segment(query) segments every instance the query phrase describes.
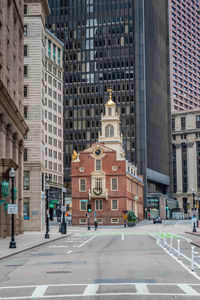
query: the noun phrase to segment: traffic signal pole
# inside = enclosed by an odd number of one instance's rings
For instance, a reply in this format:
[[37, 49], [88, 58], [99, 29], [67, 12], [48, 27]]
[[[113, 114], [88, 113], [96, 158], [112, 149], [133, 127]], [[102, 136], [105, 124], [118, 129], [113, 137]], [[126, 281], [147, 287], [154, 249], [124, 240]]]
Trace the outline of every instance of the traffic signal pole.
[[88, 211], [88, 230], [91, 230], [90, 225], [90, 215]]

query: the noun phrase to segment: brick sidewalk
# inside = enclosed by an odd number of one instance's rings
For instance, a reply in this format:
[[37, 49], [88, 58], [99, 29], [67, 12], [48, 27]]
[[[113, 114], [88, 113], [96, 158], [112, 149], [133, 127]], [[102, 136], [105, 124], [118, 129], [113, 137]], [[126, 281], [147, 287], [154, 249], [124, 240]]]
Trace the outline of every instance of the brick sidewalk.
[[19, 235], [15, 235], [16, 248], [14, 248], [10, 249], [9, 246], [11, 238], [12, 237], [0, 238], [0, 260], [5, 258], [19, 253], [24, 251], [50, 242], [53, 241], [64, 238], [70, 234], [62, 234], [58, 231], [58, 227], [53, 226], [55, 227], [51, 228], [49, 233], [50, 237], [49, 239], [45, 239], [45, 232], [23, 232], [25, 233]]

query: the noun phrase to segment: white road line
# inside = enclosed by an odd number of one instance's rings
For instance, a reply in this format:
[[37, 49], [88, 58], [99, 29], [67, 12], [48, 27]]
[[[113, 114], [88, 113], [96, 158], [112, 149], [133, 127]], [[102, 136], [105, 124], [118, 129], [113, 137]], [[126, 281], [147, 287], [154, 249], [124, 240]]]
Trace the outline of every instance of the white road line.
[[149, 291], [146, 284], [142, 283], [136, 283], [135, 285], [137, 293], [138, 294], [149, 294]]
[[122, 240], [124, 240], [124, 234], [122, 234]]
[[73, 251], [69, 250], [71, 251], [69, 251], [65, 253], [69, 254]]
[[84, 242], [80, 245], [77, 247], [79, 248], [86, 244], [86, 243], [90, 241], [97, 236], [97, 234], [93, 236], [89, 239]]
[[97, 284], [89, 284], [86, 288], [83, 294], [83, 296], [92, 296], [90, 295], [95, 296], [97, 291], [99, 287], [99, 285]]
[[45, 293], [48, 286], [49, 285], [39, 285], [41, 286], [37, 286], [33, 293], [31, 297], [34, 298], [38, 298], [43, 297]]
[[199, 295], [199, 293], [192, 288], [192, 287], [187, 284], [177, 284], [179, 288], [183, 290], [187, 295]]

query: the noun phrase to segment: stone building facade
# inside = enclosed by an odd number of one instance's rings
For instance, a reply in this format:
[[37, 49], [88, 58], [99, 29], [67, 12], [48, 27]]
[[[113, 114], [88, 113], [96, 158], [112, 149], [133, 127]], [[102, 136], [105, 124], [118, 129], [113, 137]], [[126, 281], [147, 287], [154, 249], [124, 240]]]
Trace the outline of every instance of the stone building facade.
[[[27, 134], [28, 128], [23, 117], [23, 36], [24, 32], [23, 21], [23, 1], [12, 0], [14, 1], [1, 0], [0, 3], [0, 187], [2, 187], [2, 183], [4, 180], [9, 182], [9, 171], [12, 167], [16, 170], [15, 181], [15, 186], [17, 189], [17, 193], [15, 202], [18, 207], [18, 212], [15, 218], [15, 234], [23, 233], [23, 149], [24, 145], [23, 140], [23, 136]], [[1, 188], [0, 199], [0, 236], [4, 237], [10, 234], [11, 228], [11, 219], [7, 212], [7, 204], [11, 202], [10, 195], [10, 185], [9, 188], [9, 194], [5, 199], [2, 195], [3, 191]]]
[[195, 109], [179, 112], [174, 112], [172, 115], [172, 136], [173, 158], [173, 187], [174, 197], [179, 201], [179, 206], [184, 213], [186, 218], [192, 215], [193, 201], [193, 197], [198, 198], [200, 197], [200, 112], [199, 107]]
[[105, 113], [102, 117], [101, 121], [102, 125], [99, 137], [99, 141], [88, 148], [82, 151], [78, 155], [75, 150], [72, 159], [71, 167], [72, 189], [72, 224], [87, 224], [87, 204], [91, 204], [90, 222], [93, 223], [96, 218], [98, 223], [103, 225], [124, 224], [123, 210], [133, 210], [138, 218], [143, 220], [143, 180], [141, 176], [137, 175], [137, 168], [126, 160], [124, 151], [122, 145], [122, 136], [120, 133], [120, 124], [119, 115], [116, 111], [116, 105], [112, 100], [111, 90], [110, 95], [105, 107]]
[[43, 1], [39, 1], [25, 0], [25, 6], [24, 23], [25, 27], [24, 50], [26, 54], [24, 58], [24, 70], [26, 73], [24, 79], [24, 114], [30, 130], [25, 140], [24, 165], [24, 224], [25, 230], [40, 230], [44, 229], [46, 212], [45, 201], [45, 181], [46, 174], [50, 180], [51, 176], [50, 185], [49, 196], [56, 194], [56, 198], [62, 198], [63, 176], [63, 137], [63, 116], [62, 79], [63, 75], [62, 64], [62, 43], [52, 34], [45, 28], [45, 18], [50, 12], [47, 0]]

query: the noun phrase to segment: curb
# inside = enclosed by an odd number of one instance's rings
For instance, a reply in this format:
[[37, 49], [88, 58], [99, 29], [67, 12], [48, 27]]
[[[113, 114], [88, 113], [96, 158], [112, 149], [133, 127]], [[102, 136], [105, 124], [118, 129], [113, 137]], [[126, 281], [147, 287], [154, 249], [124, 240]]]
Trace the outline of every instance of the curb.
[[198, 237], [199, 236], [200, 238], [200, 233], [198, 232], [195, 233], [191, 232], [185, 232], [186, 234], [190, 234]]
[[33, 245], [23, 249], [17, 251], [13, 253], [11, 253], [7, 255], [0, 257], [0, 260], [2, 260], [11, 256], [13, 256], [26, 251], [40, 246], [44, 245], [48, 243], [62, 239], [72, 235], [73, 234], [68, 234], [64, 236], [63, 236], [50, 240], [42, 242], [38, 244]]

